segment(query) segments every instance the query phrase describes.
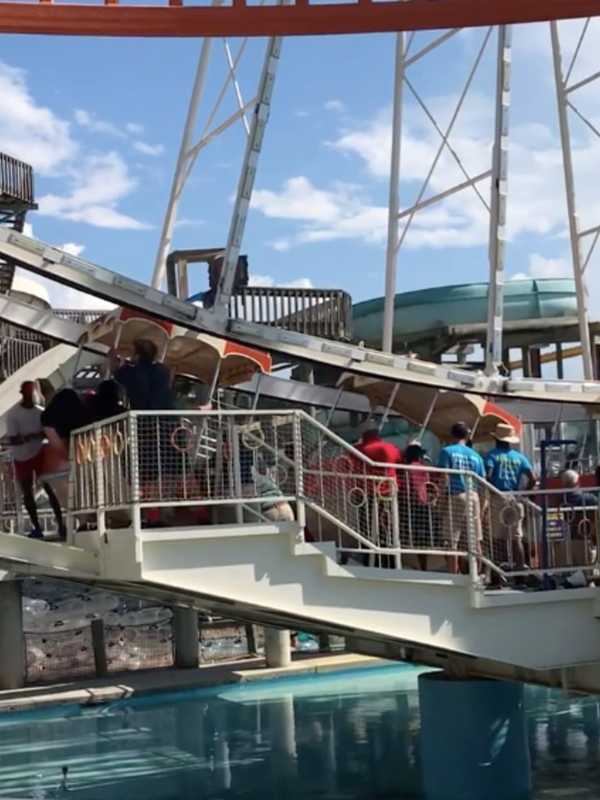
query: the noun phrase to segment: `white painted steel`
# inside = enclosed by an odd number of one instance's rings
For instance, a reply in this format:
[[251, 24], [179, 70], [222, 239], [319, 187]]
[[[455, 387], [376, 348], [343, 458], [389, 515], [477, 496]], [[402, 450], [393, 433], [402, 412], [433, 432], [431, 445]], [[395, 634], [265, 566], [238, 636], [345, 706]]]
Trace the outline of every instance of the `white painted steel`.
[[[205, 38], [202, 44], [189, 106], [167, 207], [164, 220], [152, 278], [152, 286], [160, 289], [163, 283], [166, 272], [166, 260], [170, 250], [180, 197], [184, 187], [190, 164], [190, 154], [199, 107], [204, 93], [213, 39]], [[221, 0], [213, 0], [212, 6], [221, 5]]]
[[249, 208], [258, 162], [269, 117], [271, 100], [280, 57], [282, 42], [282, 37], [271, 37], [267, 45], [257, 93], [257, 102], [253, 115], [244, 155], [234, 204], [221, 275], [217, 289], [214, 311], [226, 317], [228, 309]]
[[25, 269], [96, 296], [172, 321], [188, 329], [220, 335], [300, 361], [321, 363], [344, 370], [397, 381], [494, 396], [509, 395], [516, 398], [577, 403], [583, 405], [594, 405], [600, 402], [600, 383], [526, 379], [508, 379], [417, 360], [405, 355], [392, 355], [349, 344], [332, 343], [325, 339], [250, 322], [234, 320], [228, 322], [201, 308], [81, 258], [76, 258], [47, 244], [6, 229], [0, 229], [0, 253], [9, 256]]
[[586, 380], [594, 380], [594, 365], [589, 327], [588, 296], [584, 275], [584, 265], [581, 250], [581, 241], [576, 203], [571, 143], [567, 106], [567, 96], [562, 64], [562, 56], [557, 21], [552, 21], [550, 25], [554, 72], [556, 90], [564, 175], [572, 260], [572, 265], [577, 297], [578, 316], [584, 376]]
[[503, 311], [504, 301], [504, 275], [508, 165], [508, 135], [510, 100], [511, 40], [511, 26], [498, 26], [498, 33], [496, 104], [495, 131], [492, 160], [491, 200], [489, 242], [489, 271], [487, 329], [485, 360], [485, 370], [488, 375], [496, 375], [502, 362]]
[[400, 32], [396, 34], [395, 55], [395, 64], [390, 165], [386, 261], [385, 268], [385, 291], [382, 348], [384, 352], [393, 352], [393, 335], [395, 316], [396, 279], [398, 255], [398, 219], [400, 204], [399, 188], [402, 126], [402, 102], [404, 78], [405, 40], [405, 33]]

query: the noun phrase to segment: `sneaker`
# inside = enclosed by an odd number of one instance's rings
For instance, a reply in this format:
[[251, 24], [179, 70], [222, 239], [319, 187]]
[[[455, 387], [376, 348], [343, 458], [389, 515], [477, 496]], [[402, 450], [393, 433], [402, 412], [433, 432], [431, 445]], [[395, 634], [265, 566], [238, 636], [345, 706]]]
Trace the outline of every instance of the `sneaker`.
[[44, 538], [43, 534], [40, 528], [33, 528], [29, 534], [28, 533], [28, 538], [33, 539], [43, 540]]

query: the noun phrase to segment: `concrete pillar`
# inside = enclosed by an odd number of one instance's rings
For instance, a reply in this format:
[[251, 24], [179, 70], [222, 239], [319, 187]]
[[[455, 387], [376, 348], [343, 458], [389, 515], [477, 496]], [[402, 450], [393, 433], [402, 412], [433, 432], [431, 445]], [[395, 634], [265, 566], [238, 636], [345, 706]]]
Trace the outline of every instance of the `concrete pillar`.
[[197, 668], [199, 659], [198, 613], [194, 608], [180, 607], [173, 608], [173, 633], [175, 649], [175, 666], [179, 668]]
[[456, 680], [443, 673], [429, 673], [419, 676], [419, 690], [421, 721], [421, 762], [425, 800], [529, 800], [531, 792], [531, 769], [522, 684], [482, 679]]
[[291, 652], [290, 631], [268, 627], [264, 627], [264, 631], [265, 653], [267, 666], [272, 668], [285, 667], [290, 665], [291, 661]]
[[15, 689], [20, 688], [24, 685], [26, 672], [25, 644], [23, 629], [21, 582], [11, 580], [1, 580], [0, 585], [0, 689]]

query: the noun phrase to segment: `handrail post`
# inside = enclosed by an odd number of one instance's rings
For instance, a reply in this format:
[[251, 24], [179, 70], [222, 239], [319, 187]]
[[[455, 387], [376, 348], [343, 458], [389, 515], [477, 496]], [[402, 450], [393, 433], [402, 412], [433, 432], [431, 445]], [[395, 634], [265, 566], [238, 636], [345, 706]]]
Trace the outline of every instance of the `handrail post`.
[[134, 411], [130, 411], [128, 415], [128, 432], [130, 443], [131, 461], [131, 497], [132, 519], [132, 526], [136, 542], [136, 553], [142, 527], [141, 520], [140, 495], [139, 457], [138, 426], [138, 414]]
[[102, 425], [98, 423], [95, 427], [95, 465], [96, 493], [97, 509], [96, 513], [98, 538], [107, 542], [106, 529], [106, 516], [105, 493], [102, 448]]
[[295, 488], [297, 500], [297, 520], [304, 537], [304, 531], [306, 524], [306, 514], [304, 500], [304, 478], [303, 459], [301, 418], [298, 412], [294, 412], [293, 425], [294, 460], [295, 466]]
[[473, 602], [476, 594], [481, 587], [481, 583], [479, 573], [479, 560], [477, 556], [478, 550], [480, 545], [478, 539], [478, 530], [482, 523], [480, 518], [478, 526], [476, 523], [475, 515], [480, 513], [478, 489], [472, 485], [476, 479], [467, 474], [464, 479], [467, 481], [466, 503], [467, 548], [470, 584], [470, 591]]
[[392, 506], [391, 510], [392, 532], [392, 540], [393, 546], [397, 553], [394, 557], [394, 564], [396, 569], [402, 569], [402, 556], [400, 538], [400, 526], [398, 502], [399, 502], [398, 493], [398, 484], [394, 479], [390, 479], [391, 483], [391, 500]]

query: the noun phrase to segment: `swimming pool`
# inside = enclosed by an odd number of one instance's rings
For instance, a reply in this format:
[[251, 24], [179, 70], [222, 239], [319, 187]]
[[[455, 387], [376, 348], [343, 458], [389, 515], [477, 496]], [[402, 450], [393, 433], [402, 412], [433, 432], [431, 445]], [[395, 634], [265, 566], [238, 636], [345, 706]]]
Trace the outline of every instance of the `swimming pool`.
[[[37, 800], [67, 796], [75, 800], [248, 800], [314, 798], [329, 800], [380, 798], [415, 799], [422, 797], [419, 770], [419, 717], [417, 679], [422, 670], [409, 666], [397, 665], [151, 696], [90, 708], [63, 706], [41, 712], [0, 715], [0, 798], [31, 798]], [[600, 794], [599, 719], [600, 698], [570, 698], [558, 692], [532, 687], [525, 690], [536, 800], [596, 800]], [[61, 768], [68, 767], [65, 780]]]

